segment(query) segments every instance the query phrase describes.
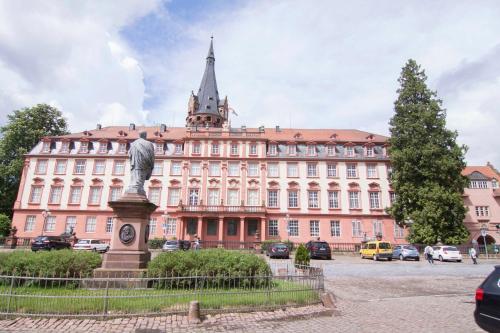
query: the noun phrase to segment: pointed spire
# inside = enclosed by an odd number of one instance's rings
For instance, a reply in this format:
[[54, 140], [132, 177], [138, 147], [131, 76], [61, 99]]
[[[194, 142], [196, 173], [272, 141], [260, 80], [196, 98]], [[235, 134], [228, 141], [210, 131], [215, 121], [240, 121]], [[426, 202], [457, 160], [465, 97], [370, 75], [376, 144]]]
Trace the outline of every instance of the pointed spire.
[[208, 54], [206, 60], [206, 66], [197, 96], [198, 96], [199, 108], [196, 113], [206, 113], [219, 114], [218, 110], [219, 100], [220, 102], [217, 87], [214, 65], [215, 59], [213, 48], [213, 37], [212, 35]]
[[207, 57], [208, 58], [206, 59], [211, 58], [215, 60], [213, 48], [213, 36], [212, 34], [211, 39], [209, 50]]

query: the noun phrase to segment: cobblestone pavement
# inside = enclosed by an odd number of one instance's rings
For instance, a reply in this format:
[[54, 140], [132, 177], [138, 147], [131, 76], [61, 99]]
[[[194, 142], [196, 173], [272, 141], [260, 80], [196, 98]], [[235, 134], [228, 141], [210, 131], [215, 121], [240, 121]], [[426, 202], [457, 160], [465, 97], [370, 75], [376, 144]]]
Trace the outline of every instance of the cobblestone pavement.
[[325, 288], [335, 296], [337, 308], [333, 311], [327, 311], [321, 306], [282, 310], [269, 313], [228, 314], [207, 317], [202, 324], [188, 325], [186, 317], [176, 316], [145, 318], [118, 319], [105, 321], [86, 320], [26, 319], [0, 320], [0, 332], [72, 332], [128, 332], [145, 333], [168, 332], [292, 332], [427, 332], [454, 333], [482, 332], [474, 322], [473, 313], [475, 307], [474, 296], [475, 289], [498, 261], [482, 261], [480, 265], [447, 263], [438, 263], [434, 266], [421, 262], [401, 262], [381, 263], [352, 257], [339, 259], [329, 262], [324, 262], [326, 271]]

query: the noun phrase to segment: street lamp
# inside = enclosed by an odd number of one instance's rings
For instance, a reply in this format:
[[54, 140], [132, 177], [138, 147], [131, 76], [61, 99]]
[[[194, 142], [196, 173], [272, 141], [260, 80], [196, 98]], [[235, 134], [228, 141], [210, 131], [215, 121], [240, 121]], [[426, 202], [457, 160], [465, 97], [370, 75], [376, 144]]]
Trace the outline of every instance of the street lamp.
[[488, 230], [486, 225], [484, 224], [483, 224], [480, 229], [481, 235], [483, 238], [483, 243], [485, 247], [485, 251], [486, 257], [488, 260], [488, 255], [486, 239], [487, 232]]
[[44, 209], [41, 214], [43, 218], [43, 222], [41, 235], [43, 236], [44, 230], [45, 232], [46, 221], [48, 217], [49, 217], [51, 213], [50, 210], [46, 209]]

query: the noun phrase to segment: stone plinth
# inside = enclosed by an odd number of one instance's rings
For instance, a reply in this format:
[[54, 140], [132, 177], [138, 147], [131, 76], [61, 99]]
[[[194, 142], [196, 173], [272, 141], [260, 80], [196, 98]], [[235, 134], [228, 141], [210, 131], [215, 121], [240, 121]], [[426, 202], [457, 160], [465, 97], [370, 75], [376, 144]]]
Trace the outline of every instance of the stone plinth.
[[116, 215], [110, 246], [110, 250], [105, 254], [101, 270], [116, 270], [131, 271], [146, 268], [151, 256], [147, 245], [147, 241], [149, 234], [148, 226], [151, 214], [157, 207], [147, 199], [145, 195], [127, 192], [118, 200], [107, 203], [113, 210]]

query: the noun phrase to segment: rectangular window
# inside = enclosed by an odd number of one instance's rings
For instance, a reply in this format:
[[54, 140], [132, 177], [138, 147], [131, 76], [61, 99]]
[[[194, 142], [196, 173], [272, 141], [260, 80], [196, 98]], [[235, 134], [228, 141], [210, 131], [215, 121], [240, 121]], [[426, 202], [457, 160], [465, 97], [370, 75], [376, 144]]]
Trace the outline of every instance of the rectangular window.
[[150, 218], [149, 223], [149, 234], [152, 235], [156, 234], [157, 220], [156, 218]]
[[307, 163], [307, 177], [317, 177], [317, 164], [315, 163]]
[[485, 217], [489, 216], [489, 206], [476, 206], [475, 208], [477, 218], [478, 217]]
[[349, 191], [349, 208], [352, 209], [359, 209], [360, 207], [359, 196], [359, 192], [357, 191]]
[[209, 165], [209, 176], [212, 177], [216, 177], [220, 176], [220, 162], [210, 162]]
[[311, 208], [319, 208], [319, 191], [313, 190], [309, 190], [308, 193], [308, 207]]
[[268, 207], [273, 208], [278, 208], [278, 190], [268, 190]]
[[76, 216], [67, 216], [66, 219], [65, 232], [67, 233], [71, 232], [72, 229], [74, 233], [75, 232], [76, 224]]
[[327, 177], [337, 177], [337, 165], [334, 163], [331, 163], [327, 164]]
[[488, 188], [488, 184], [487, 181], [473, 180], [474, 181], [470, 181], [470, 188], [473, 189], [484, 189]]
[[239, 145], [236, 143], [231, 143], [230, 148], [230, 154], [233, 155], [238, 155], [239, 153]]
[[268, 155], [274, 156], [277, 155], [277, 145], [275, 144], [270, 144], [269, 147]]
[[239, 200], [239, 191], [235, 189], [231, 189], [227, 191], [228, 199], [227, 197], [227, 202], [229, 206], [238, 206], [240, 205]]
[[211, 206], [218, 206], [220, 203], [219, 189], [208, 189], [208, 205]]
[[296, 163], [287, 163], [287, 177], [299, 177], [298, 164]]
[[127, 144], [125, 143], [119, 143], [118, 146], [118, 152], [116, 153], [121, 154], [125, 154], [127, 151]]
[[44, 231], [47, 232], [53, 232], [55, 231], [56, 223], [56, 216], [47, 216], [45, 222], [45, 227]]
[[347, 163], [347, 178], [357, 178], [357, 164], [353, 163]]
[[333, 145], [328, 145], [327, 148], [327, 155], [330, 156], [334, 156], [335, 154], [335, 146]]
[[353, 220], [352, 223], [352, 233], [353, 237], [360, 237], [362, 236], [361, 221], [357, 220]]
[[56, 162], [55, 167], [54, 174], [65, 174], [66, 172], [66, 170], [67, 160], [61, 160], [59, 158]]
[[44, 141], [42, 147], [42, 153], [50, 153], [51, 142], [49, 141]]
[[171, 188], [169, 189], [168, 204], [170, 206], [178, 206], [180, 198], [180, 188]]
[[96, 226], [97, 218], [94, 216], [88, 216], [86, 220], [85, 228], [85, 232], [90, 233], [92, 233], [96, 231]]
[[288, 207], [291, 208], [297, 208], [299, 207], [298, 198], [298, 191], [292, 190], [293, 191], [288, 191]]
[[375, 237], [378, 236], [383, 236], [383, 226], [382, 221], [378, 220], [374, 220], [373, 223], [373, 232]]
[[101, 191], [102, 187], [100, 186], [92, 186], [90, 187], [89, 196], [89, 205], [96, 205], [100, 204], [101, 195]]
[[164, 164], [162, 160], [159, 160], [154, 162], [154, 166], [152, 171], [152, 175], [156, 175], [158, 176], [163, 174], [163, 164]]
[[367, 164], [367, 178], [376, 178], [378, 177], [377, 166], [376, 164]]
[[339, 207], [339, 191], [328, 191], [328, 197], [329, 209], [338, 209]]
[[80, 186], [71, 186], [70, 191], [69, 204], [79, 204], [81, 199], [82, 187]]
[[59, 204], [61, 200], [62, 190], [63, 192], [63, 186], [52, 186], [49, 198], [49, 204]]
[[314, 145], [307, 145], [307, 155], [310, 156], [315, 156], [316, 154], [316, 146]]
[[154, 146], [155, 146], [155, 154], [163, 154], [164, 152], [164, 143], [162, 142], [156, 142]]
[[259, 164], [257, 163], [248, 163], [248, 176], [253, 177], [257, 177], [259, 174]]
[[25, 217], [27, 218], [26, 219], [25, 224], [24, 231], [28, 232], [32, 232], [34, 229], [36, 220], [36, 216], [34, 215], [29, 215]]
[[176, 176], [180, 176], [181, 174], [182, 169], [181, 162], [179, 161], [173, 161], [171, 164], [171, 175]]
[[255, 189], [249, 189], [247, 193], [247, 201], [249, 206], [259, 206], [259, 190]]
[[174, 147], [174, 154], [179, 155], [183, 153], [183, 144], [181, 143], [176, 143]]
[[35, 171], [36, 174], [46, 174], [47, 170], [48, 160], [44, 159], [38, 159], [36, 164]]
[[369, 192], [370, 205], [370, 209], [376, 209], [380, 208], [380, 192]]
[[197, 227], [198, 223], [197, 219], [193, 218], [189, 218], [187, 221], [187, 225], [186, 230], [187, 228], [187, 234], [189, 235], [193, 235], [197, 233]]
[[294, 144], [290, 144], [288, 147], [288, 149], [289, 155], [293, 155], [292, 156], [296, 155], [297, 151], [297, 146]]
[[287, 229], [288, 227], [288, 236], [292, 237], [295, 236], [299, 236], [299, 233], [298, 220], [290, 220], [289, 219]]
[[189, 205], [193, 206], [197, 206], [199, 202], [199, 189], [189, 189]]
[[218, 155], [220, 154], [219, 143], [212, 143], [211, 146], [211, 155]]
[[151, 187], [149, 190], [149, 194], [148, 198], [150, 201], [151, 202], [158, 206], [160, 205], [160, 201], [161, 189], [160, 187]]
[[30, 198], [29, 202], [35, 204], [39, 204], [41, 200], [42, 190], [42, 186], [34, 185], [31, 188]]
[[75, 159], [74, 174], [84, 174], [85, 172], [86, 164], [86, 160], [81, 159], [77, 159], [76, 161]]
[[395, 238], [404, 238], [404, 228], [400, 226], [395, 222], [394, 223], [394, 232]]
[[199, 143], [193, 143], [192, 150], [192, 154], [196, 155], [200, 155], [201, 153], [201, 144]]
[[279, 172], [278, 163], [268, 163], [267, 166], [268, 169], [267, 172], [268, 177], [279, 177]]
[[351, 157], [355, 156], [354, 155], [354, 148], [353, 146], [350, 146], [346, 147], [346, 156]]
[[61, 146], [60, 153], [69, 153], [70, 143], [69, 141], [65, 141], [61, 143]]
[[227, 235], [230, 236], [236, 236], [237, 234], [238, 225], [238, 221], [234, 220], [229, 220], [227, 226]]
[[101, 175], [105, 173], [105, 160], [96, 160], [95, 159], [94, 164], [93, 174], [100, 175]]
[[278, 220], [269, 220], [268, 223], [268, 235], [271, 236], [277, 236], [279, 235], [278, 230]]
[[191, 162], [190, 165], [190, 176], [201, 176], [201, 163], [199, 162]]
[[108, 143], [106, 142], [100, 142], [99, 145], [99, 151], [98, 149], [99, 154], [105, 154], [107, 153], [107, 149]]
[[80, 146], [79, 153], [88, 153], [89, 142], [85, 141], [81, 142], [80, 141]]
[[249, 154], [252, 155], [257, 155], [257, 145], [255, 144], [250, 144], [250, 148], [248, 149], [250, 149]]
[[338, 221], [332, 220], [334, 221], [330, 221], [331, 236], [334, 237], [339, 237], [341, 236], [340, 221]]
[[106, 222], [105, 232], [108, 233], [112, 233], [113, 229], [114, 219], [113, 217], [107, 217]]
[[366, 150], [366, 156], [369, 157], [373, 157], [374, 155], [374, 151], [373, 147], [367, 147]]
[[396, 199], [396, 193], [394, 192], [389, 192], [390, 202], [391, 206], [395, 201]]
[[110, 196], [109, 200], [112, 201], [116, 201], [121, 197], [122, 191], [122, 187], [120, 186], [114, 186], [110, 188]]
[[177, 222], [176, 218], [167, 218], [166, 222], [164, 224], [164, 233], [167, 235], [176, 235], [176, 226]]
[[310, 223], [310, 236], [313, 237], [319, 237], [320, 233], [319, 226], [319, 221], [317, 220], [311, 220]]
[[217, 227], [218, 221], [215, 219], [208, 219], [207, 222], [207, 235], [209, 235], [213, 236], [217, 235]]
[[125, 161], [123, 160], [116, 160], [114, 161], [113, 174], [116, 175], [124, 175], [125, 171]]
[[229, 162], [228, 165], [228, 176], [232, 177], [236, 176], [239, 176], [239, 162]]

